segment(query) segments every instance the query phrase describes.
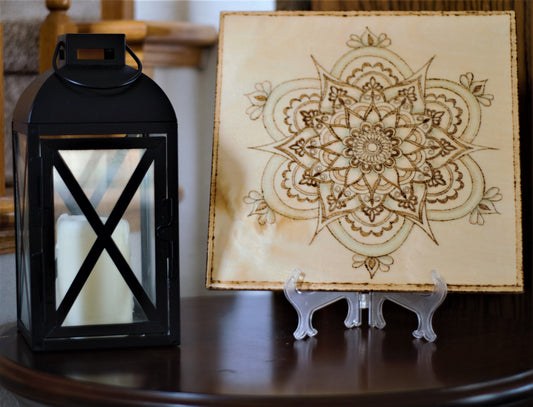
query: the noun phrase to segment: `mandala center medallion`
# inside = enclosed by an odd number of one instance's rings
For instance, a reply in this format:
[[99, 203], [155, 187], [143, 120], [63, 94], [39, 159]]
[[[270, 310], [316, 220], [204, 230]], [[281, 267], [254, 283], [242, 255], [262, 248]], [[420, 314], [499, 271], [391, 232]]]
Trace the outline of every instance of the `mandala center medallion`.
[[375, 153], [382, 150], [383, 146], [381, 144], [377, 144], [376, 141], [372, 140], [373, 141], [369, 141], [364, 147], [369, 153]]
[[399, 150], [396, 148], [399, 143], [397, 139], [393, 137], [395, 133], [395, 128], [383, 128], [381, 124], [370, 126], [365, 124], [359, 129], [352, 129], [350, 135], [343, 142], [345, 148], [342, 155], [350, 159], [350, 166], [359, 168], [364, 172], [374, 171], [379, 172], [383, 171], [384, 166], [389, 167], [394, 165], [394, 157], [399, 156]]
[[391, 157], [392, 151], [392, 143], [380, 134], [364, 134], [356, 138], [355, 149], [355, 155], [364, 163], [369, 164], [383, 164]]

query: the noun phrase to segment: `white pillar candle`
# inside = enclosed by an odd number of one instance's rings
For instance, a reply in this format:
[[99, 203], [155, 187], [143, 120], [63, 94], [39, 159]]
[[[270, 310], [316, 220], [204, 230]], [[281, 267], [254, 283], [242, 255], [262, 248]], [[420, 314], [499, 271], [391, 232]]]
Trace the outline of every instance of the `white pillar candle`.
[[[63, 326], [98, 324], [132, 323], [133, 314], [133, 297], [131, 292], [110, 256], [104, 249], [64, 322]], [[88, 253], [96, 239], [96, 235], [89, 223], [83, 215], [72, 215], [62, 214], [57, 221], [56, 230], [56, 304], [59, 305], [72, 283]], [[129, 225], [126, 220], [121, 220], [112, 234], [112, 238], [126, 260], [130, 262]]]

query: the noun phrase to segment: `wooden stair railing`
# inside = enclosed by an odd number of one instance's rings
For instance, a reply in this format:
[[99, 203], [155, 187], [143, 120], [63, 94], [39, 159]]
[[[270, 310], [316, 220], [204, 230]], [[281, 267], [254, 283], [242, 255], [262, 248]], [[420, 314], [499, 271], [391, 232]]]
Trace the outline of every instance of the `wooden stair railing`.
[[174, 21], [160, 22], [109, 19], [110, 16], [130, 16], [133, 9], [130, 0], [102, 0], [102, 13], [106, 19], [96, 22], [72, 23], [67, 13], [70, 6], [70, 0], [46, 0], [46, 5], [50, 13], [42, 25], [40, 33], [40, 72], [51, 68], [51, 60], [57, 41], [57, 36], [66, 33], [125, 33], [128, 44], [141, 59], [145, 67], [152, 68], [161, 66], [168, 67], [201, 67], [204, 50], [215, 44], [218, 38], [217, 30], [211, 26]]
[[[204, 51], [216, 43], [218, 36], [214, 27], [183, 22], [152, 22], [132, 20], [105, 20], [105, 21], [81, 23], [77, 23], [77, 33], [125, 33], [128, 44], [141, 60], [145, 68], [166, 67], [198, 67], [202, 66]], [[131, 59], [126, 63], [135, 65]]]
[[203, 63], [203, 57], [206, 49], [214, 45], [218, 39], [218, 35], [216, 30], [213, 26], [195, 24], [187, 22], [152, 21], [147, 23], [147, 35], [144, 44], [144, 64], [148, 67], [201, 67]]

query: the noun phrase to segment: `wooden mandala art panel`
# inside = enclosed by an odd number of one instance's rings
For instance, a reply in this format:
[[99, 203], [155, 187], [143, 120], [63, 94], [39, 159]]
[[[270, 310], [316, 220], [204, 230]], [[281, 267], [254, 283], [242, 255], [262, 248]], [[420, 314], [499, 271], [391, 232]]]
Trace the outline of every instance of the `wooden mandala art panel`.
[[452, 291], [522, 291], [522, 268], [515, 27], [513, 12], [475, 13], [284, 13], [223, 13], [221, 23], [210, 220], [207, 286], [212, 288], [281, 289], [294, 267], [305, 271], [305, 288], [332, 290], [426, 290], [432, 287], [430, 270], [437, 270]]

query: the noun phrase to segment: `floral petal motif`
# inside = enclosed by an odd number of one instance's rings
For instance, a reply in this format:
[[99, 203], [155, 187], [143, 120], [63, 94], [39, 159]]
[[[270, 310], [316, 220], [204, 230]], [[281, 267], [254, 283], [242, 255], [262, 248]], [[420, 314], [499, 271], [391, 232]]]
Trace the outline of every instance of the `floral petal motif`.
[[425, 113], [425, 82], [427, 71], [432, 61], [432, 59], [410, 77], [399, 83], [384, 90], [384, 93], [387, 101], [393, 101], [402, 106], [410, 106], [409, 110], [410, 114]]
[[321, 230], [325, 226], [333, 221], [354, 211], [354, 210], [359, 204], [358, 200], [353, 199], [351, 195], [337, 185], [330, 183], [321, 183], [319, 186], [319, 193], [321, 201], [320, 209], [321, 208], [318, 220], [317, 230]]
[[317, 69], [321, 83], [321, 92], [320, 111], [324, 113], [332, 113], [337, 110], [352, 106], [361, 96], [364, 90], [341, 81], [333, 77], [328, 73], [315, 61], [315, 65]]
[[494, 97], [493, 95], [489, 94], [485, 94], [485, 87], [488, 80], [476, 81], [475, 82], [473, 73], [469, 72], [460, 76], [460, 81], [462, 85], [469, 89], [472, 94], [478, 99], [479, 103], [485, 106], [490, 106]]
[[462, 122], [463, 109], [457, 104], [461, 103], [451, 95], [447, 95], [443, 93], [437, 95], [433, 93], [426, 94], [426, 112], [431, 118], [433, 126], [443, 129], [447, 133], [451, 135], [457, 134], [458, 127]]
[[470, 223], [474, 224], [483, 225], [484, 221], [483, 215], [492, 214], [497, 214], [499, 213], [495, 206], [495, 202], [501, 201], [503, 197], [500, 192], [499, 188], [495, 187], [490, 188], [484, 193], [483, 198], [479, 203], [477, 207], [471, 212], [470, 217]]
[[286, 193], [289, 198], [294, 198], [301, 202], [308, 202], [315, 203], [318, 199], [316, 188], [318, 186], [319, 180], [313, 175], [311, 171], [302, 167], [297, 163], [290, 160], [282, 173], [283, 180], [281, 184], [282, 188], [286, 190]]
[[346, 44], [350, 47], [354, 48], [365, 47], [387, 47], [391, 45], [391, 41], [386, 34], [383, 33], [378, 36], [371, 32], [368, 27], [367, 27], [364, 33], [360, 36], [353, 34], [350, 36], [350, 40]]
[[289, 104], [284, 110], [284, 123], [288, 126], [287, 129], [290, 133], [295, 134], [301, 131], [305, 128], [313, 128], [320, 125], [321, 120], [325, 120], [325, 116], [319, 111], [320, 94], [317, 92], [308, 95], [304, 94], [297, 98], [292, 99]]
[[270, 94], [271, 90], [271, 83], [268, 81], [263, 81], [265, 82], [255, 84], [255, 91], [252, 92], [245, 95], [249, 100], [252, 105], [247, 108], [246, 112], [252, 120], [256, 120], [262, 115], [264, 106]]
[[252, 205], [252, 208], [248, 216], [257, 216], [257, 220], [260, 225], [269, 224], [275, 223], [275, 212], [269, 207], [264, 198], [262, 194], [257, 191], [251, 190], [248, 195], [243, 198], [243, 201], [248, 204]]
[[425, 148], [426, 150], [426, 161], [434, 168], [440, 168], [447, 164], [456, 160], [463, 155], [477, 149], [476, 147], [471, 145], [451, 136], [447, 133], [438, 128], [434, 128], [431, 133], [427, 135]]
[[279, 154], [284, 156], [291, 160], [298, 162], [302, 166], [306, 168], [311, 168], [317, 161], [317, 156], [318, 152], [317, 147], [319, 142], [317, 132], [312, 128], [306, 128], [301, 132], [280, 141], [265, 146], [255, 147], [256, 149], [269, 152], [275, 154]]
[[370, 257], [366, 257], [355, 254], [352, 259], [353, 263], [352, 267], [357, 268], [364, 266], [368, 272], [371, 279], [374, 278], [375, 274], [379, 271], [383, 272], [387, 272], [390, 270], [390, 266], [395, 262], [391, 256]]

